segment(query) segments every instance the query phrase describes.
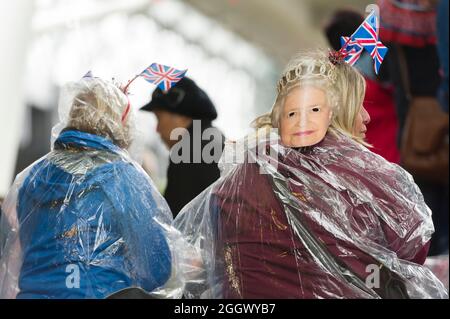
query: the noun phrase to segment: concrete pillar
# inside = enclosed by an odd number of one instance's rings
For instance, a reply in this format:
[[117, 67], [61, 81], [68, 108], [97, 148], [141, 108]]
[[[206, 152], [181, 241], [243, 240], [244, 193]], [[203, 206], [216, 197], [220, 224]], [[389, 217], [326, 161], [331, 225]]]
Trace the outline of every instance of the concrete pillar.
[[24, 87], [24, 76], [27, 51], [32, 37], [31, 23], [34, 4], [34, 0], [15, 0], [13, 1], [0, 1], [0, 118], [0, 198], [5, 196], [11, 184], [13, 177], [17, 154], [21, 136], [25, 108]]

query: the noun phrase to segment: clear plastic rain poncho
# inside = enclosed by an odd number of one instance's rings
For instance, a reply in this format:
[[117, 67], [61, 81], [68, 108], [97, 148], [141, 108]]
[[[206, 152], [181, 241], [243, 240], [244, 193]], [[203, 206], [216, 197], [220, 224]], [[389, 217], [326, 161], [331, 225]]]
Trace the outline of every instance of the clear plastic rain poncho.
[[[297, 149], [283, 147], [276, 139], [260, 140], [259, 147], [247, 148], [239, 144], [227, 144], [222, 162], [222, 177], [182, 210], [174, 221], [198, 255], [198, 261], [192, 264], [191, 276], [186, 283], [185, 297], [194, 298], [447, 298], [447, 292], [442, 283], [423, 265], [428, 249], [428, 243], [434, 230], [430, 211], [412, 177], [400, 167], [387, 161], [346, 137], [329, 133], [322, 142], [312, 147]], [[230, 165], [230, 158], [236, 163]]]
[[440, 280], [444, 285], [448, 292], [449, 286], [449, 256], [448, 254], [446, 255], [432, 256], [427, 258], [424, 265], [430, 269]]
[[0, 231], [0, 298], [105, 298], [125, 288], [136, 287], [143, 289], [155, 298], [174, 298], [181, 297], [183, 285], [179, 270], [179, 261], [177, 251], [178, 232], [171, 227], [172, 215], [166, 203], [142, 168], [132, 160], [125, 149], [131, 144], [133, 120], [128, 99], [115, 85], [97, 78], [88, 77], [65, 86], [62, 91], [59, 107], [60, 122], [55, 128], [51, 152], [37, 161], [18, 175], [3, 204]]
[[227, 144], [221, 159], [221, 178], [184, 208], [175, 220], [175, 224], [197, 255], [187, 279], [185, 294], [188, 298], [447, 298], [447, 291], [443, 285], [423, 263], [427, 255], [429, 241], [434, 230], [430, 211], [410, 174], [397, 165], [388, 162], [348, 136], [334, 124], [333, 116], [341, 116], [338, 106], [347, 105], [347, 111], [351, 112], [350, 104], [360, 108], [364, 94], [364, 79], [347, 64], [334, 65], [324, 54], [305, 53], [292, 61], [278, 85], [278, 96], [270, 117], [260, 117], [257, 122], [273, 128], [268, 131], [261, 124], [257, 134], [251, 135], [239, 142]]

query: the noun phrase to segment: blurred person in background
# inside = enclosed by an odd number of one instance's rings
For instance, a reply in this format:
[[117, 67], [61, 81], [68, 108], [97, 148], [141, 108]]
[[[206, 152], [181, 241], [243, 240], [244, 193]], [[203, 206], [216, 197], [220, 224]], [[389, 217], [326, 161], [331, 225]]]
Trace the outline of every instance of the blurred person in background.
[[441, 0], [438, 7], [437, 12], [437, 44], [438, 52], [440, 60], [442, 83], [439, 92], [439, 100], [444, 111], [448, 113], [449, 107], [449, 0]]
[[439, 73], [440, 65], [436, 43], [436, 6], [438, 1], [432, 0], [378, 0], [381, 14], [380, 31], [381, 40], [389, 49], [389, 59], [387, 64], [390, 80], [395, 88], [395, 102], [400, 126], [398, 135], [401, 150], [402, 164], [413, 175], [423, 194], [426, 202], [433, 212], [433, 218], [436, 230], [431, 243], [430, 255], [436, 255], [448, 252], [449, 220], [448, 199], [449, 195], [448, 180], [448, 115], [443, 117], [441, 109], [436, 98], [441, 84], [441, 79]]
[[[169, 90], [165, 92], [158, 88], [153, 92], [151, 101], [140, 110], [153, 112], [157, 119], [157, 130], [162, 140], [170, 151], [170, 160], [167, 175], [167, 185], [164, 196], [172, 211], [173, 217], [189, 202], [221, 176], [217, 164], [221, 156], [225, 139], [222, 133], [211, 124], [218, 116], [214, 105], [206, 93], [190, 78], [185, 77]], [[186, 129], [185, 134], [171, 138], [172, 133], [179, 128]], [[175, 159], [181, 153], [188, 157], [180, 162]], [[203, 157], [205, 150], [213, 159], [209, 161]]]
[[[383, 81], [383, 72], [381, 78], [377, 78], [373, 68], [373, 61], [368, 52], [363, 51], [362, 55], [355, 65], [355, 66], [365, 78], [367, 86], [361, 115], [367, 123], [367, 130], [365, 133], [365, 141], [372, 146], [370, 150], [382, 156], [388, 161], [399, 164], [400, 160], [400, 153], [396, 144], [398, 129], [398, 121], [393, 98], [393, 88], [387, 83]], [[350, 36], [364, 20], [364, 17], [359, 13], [355, 11], [342, 9], [334, 12], [330, 20], [327, 24], [324, 30], [327, 38], [331, 46], [335, 51], [341, 49], [341, 36]], [[386, 59], [389, 60], [389, 53]], [[381, 67], [382, 72], [385, 69]], [[350, 111], [346, 114], [352, 114]]]
[[[1, 196], [0, 199], [0, 218], [1, 220], [2, 212], [1, 207], [4, 200]], [[1, 248], [0, 250], [0, 255], [1, 253]]]
[[[400, 140], [408, 111], [408, 94], [416, 96], [436, 96], [437, 90], [440, 84], [439, 71], [439, 62], [436, 45], [436, 9], [433, 5], [434, 1], [402, 0], [379, 0], [378, 4], [380, 8], [380, 40], [388, 46], [390, 59], [387, 65], [389, 69], [389, 77], [395, 87], [395, 100], [400, 127], [399, 133]], [[409, 88], [407, 88], [402, 77], [403, 71], [402, 66], [405, 61]]]
[[140, 166], [130, 158], [127, 149], [133, 140], [134, 122], [128, 98], [116, 85], [98, 78], [85, 77], [79, 81], [67, 84], [62, 91], [59, 106], [60, 122], [54, 129], [55, 140], [49, 153], [19, 174], [3, 204], [3, 215], [0, 222], [0, 298], [51, 299], [64, 299], [105, 298], [117, 292], [131, 287], [140, 288], [159, 297], [172, 297], [181, 296], [181, 283], [178, 279], [176, 252], [171, 235], [172, 216], [168, 205]]

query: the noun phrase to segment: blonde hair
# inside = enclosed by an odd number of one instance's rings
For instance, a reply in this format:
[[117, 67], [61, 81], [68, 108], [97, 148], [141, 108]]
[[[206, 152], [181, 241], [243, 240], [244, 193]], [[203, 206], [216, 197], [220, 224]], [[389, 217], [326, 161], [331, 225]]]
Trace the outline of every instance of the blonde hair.
[[320, 51], [307, 51], [301, 53], [290, 61], [277, 85], [278, 94], [271, 112], [258, 117], [251, 123], [256, 129], [275, 128], [279, 127], [280, 116], [285, 98], [293, 88], [301, 86], [314, 86], [324, 91], [326, 95], [328, 104], [332, 108], [333, 114], [329, 130], [333, 133], [339, 132], [364, 145], [369, 146], [361, 137], [354, 135], [354, 127], [355, 121], [361, 109], [365, 94], [366, 86], [364, 78], [356, 69], [344, 62], [335, 65], [330, 60], [327, 53]]
[[333, 118], [330, 126], [331, 130], [337, 131], [366, 146], [370, 147], [370, 145], [364, 141], [364, 139], [354, 134], [354, 128], [356, 119], [361, 111], [366, 91], [366, 83], [364, 78], [357, 69], [344, 62], [336, 66], [338, 69], [335, 85], [338, 92], [340, 92], [340, 104], [341, 106]]
[[117, 145], [122, 148], [126, 148], [130, 145], [132, 140], [130, 126], [131, 128], [131, 120], [129, 116], [122, 121], [122, 117], [129, 107], [128, 100], [125, 94], [113, 84], [96, 78], [94, 78], [80, 81], [77, 86], [77, 91], [71, 106], [67, 123], [67, 127], [93, 134], [109, 138]]

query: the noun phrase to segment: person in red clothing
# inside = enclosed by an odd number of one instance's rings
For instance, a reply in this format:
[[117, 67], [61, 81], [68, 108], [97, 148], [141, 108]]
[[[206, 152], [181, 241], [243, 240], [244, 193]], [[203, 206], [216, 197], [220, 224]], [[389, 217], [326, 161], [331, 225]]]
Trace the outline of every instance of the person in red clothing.
[[[364, 80], [354, 68], [343, 62], [333, 64], [326, 54], [319, 52], [305, 53], [291, 61], [278, 84], [278, 96], [271, 112], [258, 118], [254, 123], [258, 129], [255, 135], [249, 135], [241, 142], [227, 144], [221, 163], [222, 177], [185, 207], [175, 221], [175, 225], [184, 235], [188, 243], [200, 253], [202, 262], [196, 276], [187, 281], [185, 294], [189, 298], [447, 298], [447, 291], [440, 281], [427, 269], [422, 266], [427, 254], [429, 240], [433, 231], [431, 212], [424, 202], [419, 189], [406, 171], [368, 150], [351, 131], [344, 131], [333, 124], [340, 108], [345, 108], [342, 102], [349, 92], [343, 90], [339, 78], [348, 73], [348, 87], [359, 92], [350, 92], [354, 99], [350, 103], [361, 106], [364, 93]], [[361, 111], [354, 106], [355, 115]]]
[[366, 77], [366, 93], [364, 103], [366, 109], [370, 116], [371, 120], [367, 128], [366, 138], [368, 143], [372, 145], [371, 151], [382, 156], [387, 160], [393, 163], [400, 164], [400, 153], [396, 143], [398, 131], [398, 122], [393, 97], [393, 88], [389, 86], [383, 86], [379, 81]]
[[[363, 52], [361, 57], [355, 65], [358, 70], [364, 77], [366, 81], [366, 93], [363, 104], [370, 118], [365, 135], [365, 141], [373, 147], [369, 148], [374, 152], [382, 156], [389, 161], [398, 164], [400, 163], [400, 153], [397, 144], [397, 137], [399, 125], [395, 109], [394, 96], [394, 90], [392, 86], [383, 82], [385, 75], [385, 69], [381, 68], [380, 78], [377, 78], [373, 70], [372, 61], [370, 56], [367, 52]], [[341, 35], [350, 36], [364, 20], [364, 17], [358, 12], [346, 9], [335, 11], [324, 30], [329, 43], [334, 50], [339, 50], [341, 46], [340, 39]]]

